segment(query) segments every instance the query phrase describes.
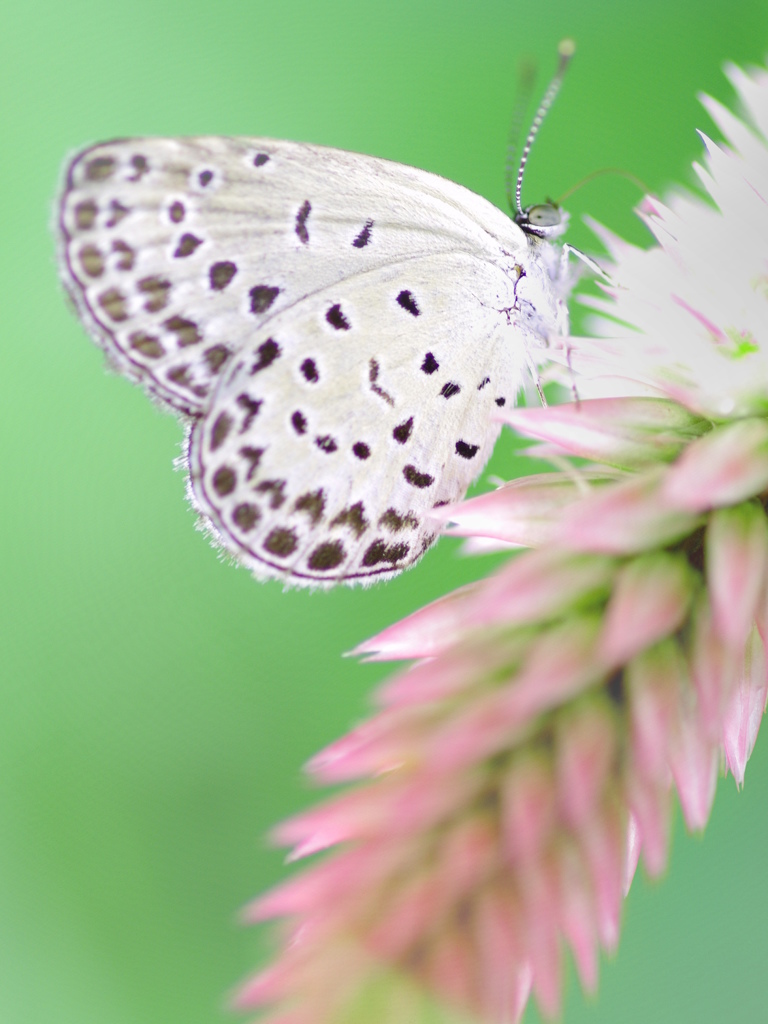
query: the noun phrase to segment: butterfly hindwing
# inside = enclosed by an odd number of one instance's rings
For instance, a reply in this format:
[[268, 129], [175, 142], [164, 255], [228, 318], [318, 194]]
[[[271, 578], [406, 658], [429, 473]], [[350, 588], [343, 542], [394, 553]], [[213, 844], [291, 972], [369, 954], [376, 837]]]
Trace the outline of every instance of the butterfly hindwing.
[[524, 353], [502, 309], [510, 304], [510, 277], [472, 254], [457, 253], [427, 256], [370, 270], [310, 296], [271, 318], [224, 372], [206, 416], [192, 428], [189, 458], [193, 501], [215, 526], [224, 543], [260, 575], [288, 575], [297, 582], [371, 579], [391, 574], [415, 562], [436, 536], [427, 514], [436, 505], [458, 500], [487, 461], [500, 428], [493, 415], [513, 402], [523, 376]]

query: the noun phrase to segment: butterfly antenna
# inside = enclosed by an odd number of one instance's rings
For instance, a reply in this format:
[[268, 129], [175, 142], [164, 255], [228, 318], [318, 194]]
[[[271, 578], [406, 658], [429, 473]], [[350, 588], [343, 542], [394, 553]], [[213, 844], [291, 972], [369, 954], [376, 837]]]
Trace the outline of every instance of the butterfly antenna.
[[527, 116], [536, 76], [536, 64], [531, 58], [525, 57], [520, 63], [518, 83], [513, 111], [510, 123], [505, 170], [506, 195], [509, 208], [514, 211], [514, 182], [518, 167], [519, 141], [523, 131], [524, 120]]
[[522, 215], [524, 211], [521, 202], [522, 183], [525, 169], [530, 151], [544, 118], [554, 102], [563, 80], [566, 70], [575, 51], [575, 44], [570, 38], [561, 41], [558, 47], [559, 61], [556, 71], [535, 114], [523, 148], [518, 167], [513, 202], [511, 192], [511, 185], [510, 162], [508, 158], [507, 194], [511, 209], [517, 214]]

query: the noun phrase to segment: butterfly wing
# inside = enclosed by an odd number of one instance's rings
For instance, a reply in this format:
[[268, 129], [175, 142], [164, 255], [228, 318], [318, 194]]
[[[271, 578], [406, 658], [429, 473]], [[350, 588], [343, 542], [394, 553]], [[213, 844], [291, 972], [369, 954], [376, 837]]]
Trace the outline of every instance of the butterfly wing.
[[121, 140], [87, 149], [72, 161], [66, 173], [59, 219], [62, 276], [83, 321], [120, 372], [143, 385], [159, 402], [194, 417], [204, 411], [217, 376], [267, 319], [304, 298], [358, 272], [416, 256], [461, 250], [483, 253], [526, 252], [523, 232], [490, 203], [446, 179], [391, 162], [321, 147], [264, 139], [203, 138]]
[[522, 379], [526, 350], [563, 324], [550, 273], [521, 228], [484, 199], [439, 176], [387, 161], [320, 147], [265, 139], [208, 138], [123, 140], [92, 147], [75, 158], [67, 171], [59, 218], [62, 276], [83, 320], [117, 369], [190, 421], [189, 454], [192, 499], [221, 542], [260, 575], [278, 575], [304, 584], [359, 580], [394, 573], [415, 561], [435, 536], [426, 515], [433, 505], [459, 499], [487, 460], [498, 430], [491, 417], [503, 400], [511, 403]]
[[503, 310], [512, 301], [510, 278], [494, 265], [466, 252], [423, 256], [360, 273], [300, 301], [268, 320], [224, 373], [207, 412], [192, 428], [189, 449], [193, 501], [230, 548], [259, 575], [289, 576], [294, 582], [323, 583], [371, 579], [392, 574], [414, 563], [436, 537], [427, 513], [436, 505], [458, 500], [488, 460], [500, 428], [494, 417], [505, 404], [513, 402], [523, 376], [526, 352]]

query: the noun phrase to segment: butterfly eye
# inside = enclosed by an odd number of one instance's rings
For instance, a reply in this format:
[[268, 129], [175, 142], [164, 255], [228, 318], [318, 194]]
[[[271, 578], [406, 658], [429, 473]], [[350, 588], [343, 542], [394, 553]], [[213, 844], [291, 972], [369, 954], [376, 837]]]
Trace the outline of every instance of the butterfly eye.
[[527, 219], [529, 224], [534, 227], [541, 228], [560, 226], [562, 219], [560, 210], [552, 204], [541, 204], [529, 208], [527, 211]]
[[545, 239], [551, 239], [555, 238], [564, 232], [567, 226], [567, 218], [557, 206], [551, 202], [528, 207], [517, 214], [514, 219], [517, 224], [529, 235]]

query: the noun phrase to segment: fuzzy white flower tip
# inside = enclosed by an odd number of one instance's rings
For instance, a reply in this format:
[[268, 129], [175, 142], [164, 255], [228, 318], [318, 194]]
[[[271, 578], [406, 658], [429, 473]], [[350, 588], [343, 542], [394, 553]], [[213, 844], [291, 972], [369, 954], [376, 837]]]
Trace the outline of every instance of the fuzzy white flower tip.
[[700, 132], [706, 148], [700, 165], [693, 165], [709, 198], [679, 192], [664, 203], [648, 196], [637, 211], [658, 241], [649, 251], [636, 248], [599, 231], [615, 263], [610, 272], [617, 286], [605, 289], [606, 296], [588, 302], [607, 319], [595, 318], [595, 332], [611, 343], [599, 345], [588, 339], [571, 339], [570, 360], [581, 396], [636, 393], [638, 383], [656, 388], [701, 414], [718, 420], [768, 412], [768, 72], [745, 72], [731, 66], [728, 71], [744, 111], [743, 120], [707, 96], [701, 100], [726, 141], [717, 144]]

